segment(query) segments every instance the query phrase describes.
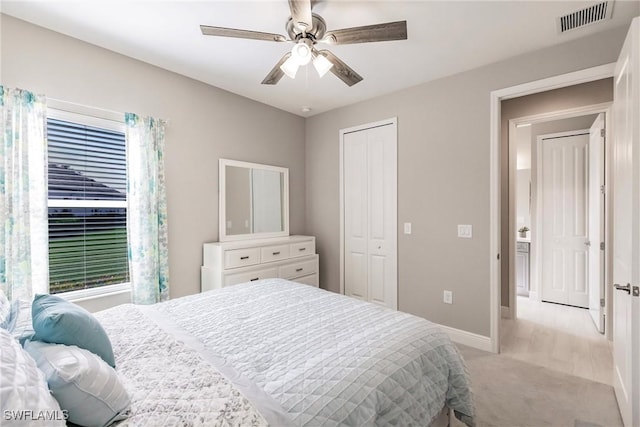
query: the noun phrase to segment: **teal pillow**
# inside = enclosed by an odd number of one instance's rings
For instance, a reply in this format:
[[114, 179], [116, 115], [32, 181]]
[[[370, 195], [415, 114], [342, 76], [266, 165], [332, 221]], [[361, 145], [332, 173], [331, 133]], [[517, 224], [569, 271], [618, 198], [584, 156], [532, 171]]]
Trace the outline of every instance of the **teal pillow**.
[[112, 347], [109, 339], [103, 328], [93, 315], [83, 308], [58, 296], [43, 294], [35, 297], [32, 304], [32, 322], [35, 333], [34, 340], [58, 344], [73, 345], [87, 350], [101, 357], [106, 363], [115, 368], [115, 362]]

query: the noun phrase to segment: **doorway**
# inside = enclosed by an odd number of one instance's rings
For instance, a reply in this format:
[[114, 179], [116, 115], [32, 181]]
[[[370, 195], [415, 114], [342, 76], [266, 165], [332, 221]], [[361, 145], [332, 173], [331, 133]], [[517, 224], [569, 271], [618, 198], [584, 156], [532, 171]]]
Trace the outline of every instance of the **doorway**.
[[[509, 201], [515, 200], [515, 193], [509, 183], [515, 183], [516, 168], [509, 168], [509, 164], [516, 164], [515, 150], [509, 150], [508, 138], [515, 133], [516, 124], [515, 118], [538, 120], [568, 118], [593, 112], [594, 107], [607, 108], [612, 98], [612, 78], [614, 65], [610, 64], [491, 92], [491, 139], [490, 236], [491, 261], [490, 266], [491, 311], [490, 326], [492, 351], [499, 352], [500, 332], [500, 317], [517, 317], [515, 292], [510, 292], [510, 284], [515, 283], [515, 267], [510, 265], [515, 262], [510, 254], [516, 254], [516, 221], [515, 208], [509, 206]], [[531, 269], [531, 279], [535, 284], [537, 277], [536, 268]], [[535, 245], [530, 254], [532, 261], [536, 259]], [[530, 106], [531, 98], [538, 99], [534, 107]]]
[[[509, 255], [507, 259], [508, 277], [508, 309], [503, 311], [503, 317], [517, 318], [517, 294], [523, 295], [517, 261], [522, 262], [522, 247], [526, 246], [529, 275], [527, 294], [533, 300], [541, 300], [588, 308], [592, 313], [594, 326], [601, 332], [607, 329], [604, 321], [610, 296], [605, 293], [605, 274], [608, 269], [605, 240], [609, 234], [606, 227], [604, 186], [605, 180], [605, 142], [612, 102], [509, 119], [509, 146], [514, 148], [509, 153], [509, 207], [507, 211], [509, 222]], [[518, 179], [528, 179], [529, 193], [525, 201], [519, 191], [524, 186]], [[564, 144], [575, 145], [578, 139], [580, 147], [562, 148], [554, 152], [554, 148]], [[545, 160], [545, 146], [548, 152], [546, 156], [557, 156]], [[519, 233], [525, 228], [530, 229], [524, 234]], [[544, 180], [544, 173], [552, 174]], [[567, 165], [558, 162], [564, 158]], [[553, 218], [555, 208], [558, 214]], [[590, 283], [594, 289], [587, 289]], [[523, 214], [523, 204], [527, 212]], [[609, 339], [611, 331], [606, 331]], [[565, 210], [571, 210], [569, 216]], [[578, 211], [583, 213], [576, 217]]]
[[[511, 287], [513, 298], [511, 315], [501, 321], [501, 353], [523, 361], [611, 385], [612, 358], [608, 340], [598, 330], [600, 294], [604, 286], [604, 258], [600, 243], [589, 244], [591, 239], [600, 242], [601, 232], [592, 237], [588, 229], [595, 228], [600, 232], [601, 204], [599, 175], [594, 178], [589, 172], [604, 172], [604, 158], [590, 152], [590, 148], [604, 148], [600, 128], [604, 128], [606, 105], [600, 105], [574, 116], [566, 112], [550, 112], [538, 117], [534, 116], [513, 119], [509, 134], [510, 148], [514, 148], [513, 158], [514, 196], [514, 237], [517, 251], [513, 253], [514, 282]], [[598, 315], [592, 320], [590, 309], [590, 294], [598, 294]], [[589, 289], [590, 277], [589, 265], [597, 267], [592, 283], [596, 289]], [[588, 191], [592, 188], [596, 189], [595, 196]], [[593, 216], [589, 214], [592, 209], [598, 210]], [[591, 224], [593, 219], [598, 226]]]

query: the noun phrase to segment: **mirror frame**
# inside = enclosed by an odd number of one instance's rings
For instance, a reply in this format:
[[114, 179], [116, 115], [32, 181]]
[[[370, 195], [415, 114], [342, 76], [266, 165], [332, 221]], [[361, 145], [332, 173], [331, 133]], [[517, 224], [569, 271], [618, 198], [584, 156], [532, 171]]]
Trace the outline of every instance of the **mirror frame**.
[[[284, 237], [289, 236], [289, 168], [220, 158], [219, 161], [219, 241], [222, 242], [263, 238]], [[268, 232], [228, 235], [226, 233], [226, 167], [229, 166], [253, 169], [259, 169], [279, 172], [283, 174], [282, 199], [283, 213], [282, 211], [283, 230], [275, 232]]]

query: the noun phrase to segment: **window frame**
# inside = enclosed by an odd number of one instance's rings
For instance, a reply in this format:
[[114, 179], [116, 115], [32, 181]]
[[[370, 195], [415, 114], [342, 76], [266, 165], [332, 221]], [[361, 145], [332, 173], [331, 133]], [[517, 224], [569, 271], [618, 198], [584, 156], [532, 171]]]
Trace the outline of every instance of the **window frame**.
[[[55, 100], [48, 100], [45, 120], [49, 118], [67, 121], [84, 125], [116, 131], [126, 134], [126, 127], [123, 114], [91, 107]], [[131, 282], [122, 283], [56, 293], [55, 295], [70, 301], [78, 301], [127, 293], [131, 292]], [[49, 199], [47, 190], [47, 207], [78, 207], [97, 208], [104, 207], [123, 208], [127, 209], [127, 221], [128, 219], [128, 200], [116, 200], [112, 201], [94, 200], [65, 200]]]

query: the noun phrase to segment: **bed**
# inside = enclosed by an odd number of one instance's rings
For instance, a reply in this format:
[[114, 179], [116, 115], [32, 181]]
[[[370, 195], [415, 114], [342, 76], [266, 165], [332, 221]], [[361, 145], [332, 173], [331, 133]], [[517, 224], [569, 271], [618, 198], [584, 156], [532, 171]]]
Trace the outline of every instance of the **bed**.
[[119, 422], [120, 426], [157, 425], [301, 426], [430, 425], [437, 421], [442, 413], [450, 411], [467, 425], [474, 425], [474, 411], [468, 376], [462, 358], [446, 334], [427, 320], [315, 288], [279, 279], [267, 279], [176, 299], [151, 306], [121, 305], [95, 314], [111, 339], [119, 376], [132, 399], [127, 419]]

